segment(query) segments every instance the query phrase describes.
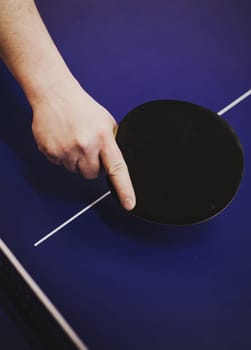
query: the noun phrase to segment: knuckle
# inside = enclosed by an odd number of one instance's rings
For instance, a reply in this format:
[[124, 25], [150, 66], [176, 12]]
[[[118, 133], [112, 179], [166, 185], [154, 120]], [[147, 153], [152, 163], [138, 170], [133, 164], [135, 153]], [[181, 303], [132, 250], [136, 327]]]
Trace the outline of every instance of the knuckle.
[[51, 149], [51, 153], [55, 154], [53, 155], [60, 159], [64, 159], [68, 161], [70, 161], [73, 155], [74, 151], [73, 146], [72, 148], [70, 144], [66, 144], [62, 143], [64, 144], [59, 145], [53, 149]]
[[71, 158], [72, 151], [70, 147], [62, 146], [56, 151], [57, 156], [60, 158], [68, 159]]
[[41, 152], [45, 154], [45, 155], [51, 159], [60, 160], [64, 159], [68, 157], [68, 151], [65, 149], [61, 147], [60, 148], [52, 147], [48, 145], [45, 145], [40, 147]]
[[54, 150], [50, 148], [45, 147], [45, 148], [44, 150], [47, 156], [53, 159], [60, 158], [58, 152], [57, 152]]
[[106, 138], [109, 134], [112, 128], [110, 124], [104, 123], [100, 125], [99, 128], [98, 132], [98, 136], [102, 139]]
[[98, 177], [100, 168], [100, 164], [95, 164], [91, 165], [85, 164], [84, 165], [80, 163], [77, 167], [79, 171], [82, 175], [84, 178], [89, 179], [94, 179]]
[[110, 142], [113, 138], [114, 134], [115, 129], [116, 131], [116, 127], [111, 124], [105, 124], [101, 126], [99, 130], [98, 136], [102, 143], [102, 144], [106, 144]]
[[112, 164], [107, 170], [107, 174], [112, 177], [112, 176], [116, 176], [124, 172], [125, 168], [125, 166], [123, 162], [119, 162]]
[[85, 153], [87, 153], [89, 149], [89, 144], [87, 140], [82, 138], [77, 138], [75, 142], [76, 146], [82, 151]]

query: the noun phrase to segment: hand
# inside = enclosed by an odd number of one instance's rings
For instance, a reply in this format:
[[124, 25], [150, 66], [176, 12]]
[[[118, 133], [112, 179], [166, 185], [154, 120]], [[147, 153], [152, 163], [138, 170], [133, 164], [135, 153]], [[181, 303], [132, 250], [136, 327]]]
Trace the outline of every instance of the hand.
[[32, 106], [33, 110], [33, 119], [32, 128], [35, 139], [39, 149], [51, 162], [58, 165], [62, 165], [71, 172], [80, 172], [86, 179], [93, 179], [97, 177], [100, 170], [100, 162], [101, 162], [112, 182], [116, 190], [121, 203], [125, 209], [130, 210], [135, 206], [135, 196], [134, 192], [126, 164], [118, 147], [115, 140], [114, 133], [117, 126], [116, 121], [106, 109], [99, 104], [85, 92], [74, 78], [65, 78], [59, 83], [53, 84], [47, 94], [40, 96]]

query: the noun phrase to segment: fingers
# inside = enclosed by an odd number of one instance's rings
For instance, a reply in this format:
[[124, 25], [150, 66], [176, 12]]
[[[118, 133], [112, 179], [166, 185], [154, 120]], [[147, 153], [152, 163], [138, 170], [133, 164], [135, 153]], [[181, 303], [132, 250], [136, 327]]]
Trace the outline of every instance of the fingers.
[[34, 113], [32, 128], [34, 136], [41, 152], [53, 163], [58, 165], [62, 165], [71, 172], [80, 172], [82, 176], [88, 179], [93, 179], [97, 177], [100, 169], [100, 159], [118, 195], [120, 202], [125, 209], [130, 210], [134, 208], [136, 202], [135, 195], [127, 167], [120, 150], [115, 140], [115, 136], [117, 131], [117, 124], [113, 117], [102, 107], [92, 100], [87, 103], [87, 109], [85, 103], [78, 109], [85, 110], [85, 115], [74, 113], [72, 118], [67, 117], [67, 110], [63, 110], [59, 117], [60, 123], [55, 125], [55, 119], [47, 118], [47, 125], [44, 120], [39, 118], [40, 114], [49, 115], [47, 109], [42, 114], [40, 110], [37, 118]]
[[72, 156], [74, 155], [66, 157], [61, 161], [61, 166], [62, 164], [65, 168], [66, 169], [70, 172], [75, 173], [77, 172], [77, 165], [76, 167], [78, 160], [77, 156]]
[[136, 200], [134, 190], [132, 184], [126, 164], [124, 160], [121, 152], [114, 138], [113, 133], [108, 137], [107, 137], [100, 152], [101, 159], [104, 167], [117, 193], [122, 206], [128, 210], [132, 210], [136, 204]]
[[100, 170], [100, 162], [99, 158], [98, 153], [93, 153], [95, 154], [88, 154], [87, 156], [79, 158], [79, 159], [77, 162], [76, 166], [81, 175], [87, 179], [93, 179], [97, 178], [98, 175]]

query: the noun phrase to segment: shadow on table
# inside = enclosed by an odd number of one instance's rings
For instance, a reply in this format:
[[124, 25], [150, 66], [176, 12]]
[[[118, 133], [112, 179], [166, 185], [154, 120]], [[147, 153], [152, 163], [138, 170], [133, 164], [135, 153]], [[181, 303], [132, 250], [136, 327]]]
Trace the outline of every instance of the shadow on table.
[[194, 241], [199, 242], [204, 239], [213, 232], [214, 222], [213, 220], [201, 224], [181, 226], [167, 225], [157, 224], [143, 220], [128, 212], [121, 207], [117, 200], [110, 196], [105, 199], [107, 205], [97, 205], [95, 208], [96, 213], [104, 223], [106, 225], [111, 229], [114, 234], [123, 235], [130, 239], [140, 241], [144, 241], [144, 243], [160, 245], [167, 244], [167, 245], [184, 244], [193, 244]]

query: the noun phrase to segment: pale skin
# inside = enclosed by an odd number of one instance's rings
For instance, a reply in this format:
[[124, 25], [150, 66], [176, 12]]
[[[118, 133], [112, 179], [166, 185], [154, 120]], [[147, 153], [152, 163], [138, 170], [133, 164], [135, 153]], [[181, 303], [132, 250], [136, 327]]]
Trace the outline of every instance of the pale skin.
[[121, 203], [125, 209], [130, 210], [135, 206], [135, 195], [126, 164], [116, 143], [114, 133], [117, 127], [116, 121], [108, 111], [91, 97], [80, 85], [69, 70], [51, 38], [40, 16], [33, 0], [0, 0], [0, 56], [21, 86], [33, 111], [32, 131], [39, 149], [52, 163], [62, 165], [71, 172], [79, 172], [87, 179], [93, 179], [97, 177], [102, 165], [111, 180], [116, 190]]

